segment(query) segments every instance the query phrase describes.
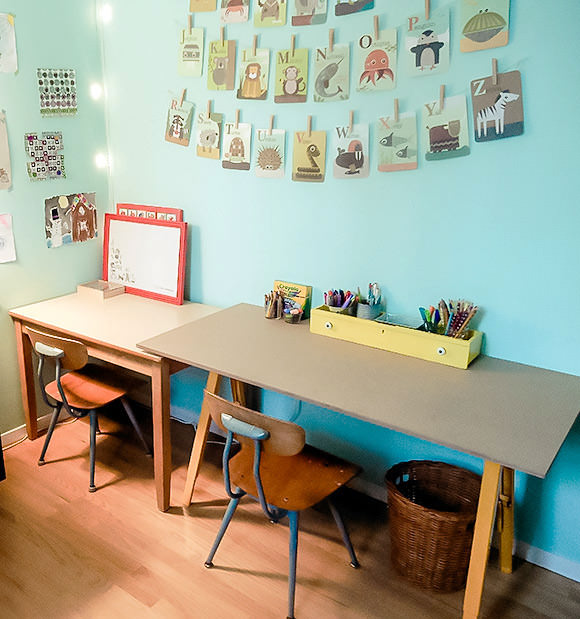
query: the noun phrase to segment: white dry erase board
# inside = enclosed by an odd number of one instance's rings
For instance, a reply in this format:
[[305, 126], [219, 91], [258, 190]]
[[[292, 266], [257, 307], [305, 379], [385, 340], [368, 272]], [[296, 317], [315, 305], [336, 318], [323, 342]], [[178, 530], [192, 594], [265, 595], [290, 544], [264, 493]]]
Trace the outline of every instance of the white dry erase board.
[[187, 223], [162, 221], [154, 219], [140, 219], [107, 213], [105, 219], [103, 258], [103, 280], [124, 284], [126, 292], [176, 304], [183, 304]]

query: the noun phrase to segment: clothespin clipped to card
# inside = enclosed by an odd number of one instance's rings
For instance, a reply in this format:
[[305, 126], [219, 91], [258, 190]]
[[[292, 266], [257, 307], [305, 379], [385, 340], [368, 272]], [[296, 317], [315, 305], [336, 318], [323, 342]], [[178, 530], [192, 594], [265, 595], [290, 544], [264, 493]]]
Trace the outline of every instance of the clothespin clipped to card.
[[239, 127], [240, 111], [240, 110], [241, 109], [236, 109], [235, 116], [235, 127], [236, 131]]
[[269, 127], [268, 131], [268, 135], [271, 136], [273, 131], [274, 120], [275, 116], [271, 114], [270, 119]]
[[183, 89], [181, 93], [181, 95], [178, 104], [180, 109], [182, 107], [184, 98], [185, 97], [186, 89]]
[[312, 133], [312, 116], [309, 115], [307, 119], [307, 134], [308, 138], [310, 138]]
[[428, 21], [430, 18], [430, 0], [425, 0], [425, 19]]
[[397, 123], [399, 122], [399, 100], [400, 99], [396, 98], [394, 100], [394, 122]]
[[293, 57], [295, 53], [296, 39], [296, 35], [292, 35], [291, 40], [291, 51]]
[[211, 118], [211, 113], [212, 101], [210, 100], [208, 100], [207, 105], [207, 119], [210, 120]]
[[188, 16], [188, 32], [190, 36], [192, 33], [192, 15], [191, 12]]
[[329, 47], [329, 53], [332, 53], [334, 48], [334, 35], [335, 31], [334, 29], [330, 29], [329, 32], [329, 44], [328, 49]]
[[223, 47], [225, 40], [225, 26], [221, 26], [220, 29], [220, 43]]
[[442, 113], [444, 109], [445, 88], [445, 86], [443, 83], [440, 87], [439, 100], [439, 112]]
[[257, 52], [257, 47], [258, 35], [254, 35], [253, 37], [252, 52], [252, 56], [255, 57]]
[[349, 114], [349, 137], [352, 133], [354, 124], [354, 110], [351, 110]]
[[380, 37], [379, 24], [379, 16], [377, 15], [375, 16], [374, 17], [374, 41], [378, 41]]
[[498, 62], [496, 58], [492, 58], [492, 84], [497, 87], [498, 81]]

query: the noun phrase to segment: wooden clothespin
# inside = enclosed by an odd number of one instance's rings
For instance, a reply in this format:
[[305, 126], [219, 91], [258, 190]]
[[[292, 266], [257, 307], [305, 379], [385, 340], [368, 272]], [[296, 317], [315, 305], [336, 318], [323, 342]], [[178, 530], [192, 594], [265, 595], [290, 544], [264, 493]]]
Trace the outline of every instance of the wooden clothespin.
[[220, 29], [220, 43], [223, 47], [224, 44], [225, 38], [225, 26], [221, 26]]
[[430, 19], [430, 0], [425, 0], [425, 19], [428, 20]]
[[374, 41], [378, 41], [380, 37], [379, 24], [379, 17], [377, 14], [374, 18]]
[[183, 104], [184, 96], [185, 98], [186, 89], [183, 89], [181, 93], [181, 95], [179, 101], [179, 107], [181, 108]]
[[272, 116], [271, 114], [270, 119], [269, 127], [268, 131], [268, 135], [271, 136], [273, 131], [274, 119], [275, 118], [273, 114]]
[[292, 35], [291, 40], [291, 51], [293, 57], [295, 53], [296, 38], [296, 35]]
[[442, 113], [444, 109], [445, 88], [445, 86], [443, 83], [440, 87], [439, 100], [439, 112]]
[[253, 37], [252, 52], [252, 56], [255, 57], [257, 52], [257, 49], [258, 35], [254, 35]]
[[354, 120], [354, 110], [351, 110], [349, 114], [349, 135], [351, 134], [353, 130]]
[[312, 116], [309, 115], [307, 119], [307, 134], [308, 138], [310, 138], [312, 133]]
[[496, 58], [492, 58], [492, 84], [497, 87], [498, 81], [498, 62]]
[[210, 100], [208, 100], [207, 105], [207, 119], [209, 120], [211, 117], [211, 113], [212, 101]]
[[192, 33], [192, 15], [191, 12], [188, 16], [188, 32], [190, 36]]
[[330, 29], [329, 32], [329, 53], [332, 53], [334, 48], [334, 35], [335, 31], [334, 29]]
[[400, 99], [396, 98], [394, 100], [394, 122], [397, 123], [399, 122], [399, 100]]
[[241, 109], [236, 109], [235, 116], [235, 127], [236, 131], [239, 127], [240, 111], [240, 110]]

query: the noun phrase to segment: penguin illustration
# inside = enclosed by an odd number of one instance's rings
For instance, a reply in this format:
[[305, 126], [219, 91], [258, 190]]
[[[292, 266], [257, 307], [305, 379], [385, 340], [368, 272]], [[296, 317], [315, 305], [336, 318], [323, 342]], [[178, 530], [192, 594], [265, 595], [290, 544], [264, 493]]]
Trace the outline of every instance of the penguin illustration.
[[409, 50], [415, 54], [415, 66], [421, 70], [428, 68], [432, 71], [439, 62], [440, 50], [446, 43], [440, 42], [437, 35], [434, 31], [429, 29], [422, 32], [417, 41], [416, 45]]

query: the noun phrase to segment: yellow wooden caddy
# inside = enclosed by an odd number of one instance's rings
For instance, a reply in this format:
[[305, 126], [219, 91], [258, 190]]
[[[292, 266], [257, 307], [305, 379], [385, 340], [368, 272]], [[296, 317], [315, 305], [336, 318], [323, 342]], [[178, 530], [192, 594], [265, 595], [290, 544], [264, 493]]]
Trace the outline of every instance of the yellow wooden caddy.
[[365, 345], [462, 369], [466, 369], [471, 361], [480, 354], [483, 332], [471, 330], [469, 339], [457, 339], [446, 336], [416, 330], [416, 329], [357, 318], [346, 314], [332, 312], [324, 305], [311, 310], [310, 331], [317, 334]]

